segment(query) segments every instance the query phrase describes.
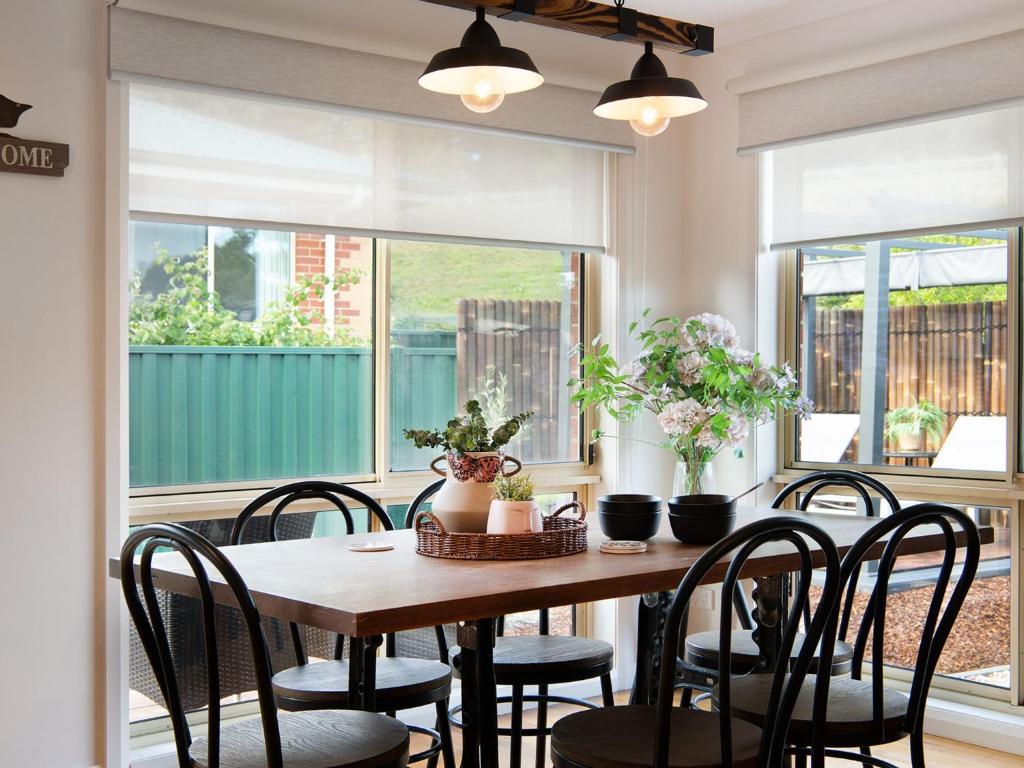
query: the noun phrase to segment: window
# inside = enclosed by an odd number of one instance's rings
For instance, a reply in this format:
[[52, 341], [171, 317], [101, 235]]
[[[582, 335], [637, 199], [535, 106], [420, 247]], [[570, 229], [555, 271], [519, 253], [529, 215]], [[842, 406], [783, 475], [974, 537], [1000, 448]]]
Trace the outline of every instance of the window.
[[579, 341], [583, 259], [579, 253], [410, 242], [390, 242], [391, 383], [391, 469], [396, 470], [425, 469], [437, 451], [419, 450], [401, 436], [404, 428], [440, 428], [469, 398], [479, 400], [490, 424], [500, 423], [513, 414], [532, 410], [533, 416], [505, 450], [528, 463], [579, 461], [581, 448], [579, 412], [566, 399], [568, 380], [573, 374], [570, 352]]
[[[952, 680], [993, 689], [1009, 689], [1011, 676], [1011, 510], [1004, 507], [954, 504], [950, 505], [961, 509], [979, 524], [994, 527], [994, 542], [982, 546], [979, 569], [938, 663], [937, 672], [947, 687]], [[898, 557], [890, 580], [887, 604], [884, 657], [886, 665], [909, 674], [913, 667], [927, 609], [933, 594], [942, 556], [938, 552]], [[877, 564], [869, 561], [857, 584], [847, 641], [852, 643], [875, 582]], [[835, 514], [864, 514], [859, 499], [846, 494], [816, 494], [809, 508], [812, 512]], [[888, 516], [892, 511], [882, 505], [870, 513]], [[918, 503], [922, 499], [900, 498], [901, 505], [907, 506]], [[865, 657], [870, 660], [871, 648], [869, 643]]]
[[911, 472], [1005, 474], [1007, 470], [1007, 392], [1014, 362], [1008, 355], [1009, 324], [1007, 271], [1014, 231], [994, 229], [800, 248], [796, 257], [799, 269], [796, 345], [801, 386], [814, 403], [814, 414], [797, 425], [793, 454], [798, 465], [846, 463], [892, 467]]
[[132, 222], [132, 273], [129, 330], [129, 426], [130, 482], [133, 487], [182, 485], [323, 475], [360, 476], [373, 471], [373, 240], [362, 238], [139, 221]]

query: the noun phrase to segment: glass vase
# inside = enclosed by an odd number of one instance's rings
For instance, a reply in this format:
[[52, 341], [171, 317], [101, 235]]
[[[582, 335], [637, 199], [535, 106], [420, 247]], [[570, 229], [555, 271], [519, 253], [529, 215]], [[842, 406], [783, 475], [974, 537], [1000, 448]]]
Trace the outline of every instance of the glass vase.
[[699, 462], [695, 461], [679, 460], [676, 464], [673, 485], [673, 496], [693, 495], [711, 493], [715, 493], [713, 469], [710, 461]]

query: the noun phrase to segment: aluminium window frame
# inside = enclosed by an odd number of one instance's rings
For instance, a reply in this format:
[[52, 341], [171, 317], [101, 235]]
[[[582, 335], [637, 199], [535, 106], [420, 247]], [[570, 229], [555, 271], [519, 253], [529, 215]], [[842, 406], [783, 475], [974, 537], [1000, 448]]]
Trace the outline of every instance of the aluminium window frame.
[[[394, 471], [390, 469], [389, 417], [387, 405], [390, 395], [390, 355], [381, 354], [379, 339], [390, 339], [388, 240], [383, 237], [372, 237], [372, 303], [373, 411], [373, 467], [372, 472], [317, 476], [321, 479], [355, 485], [372, 496], [389, 500], [413, 495], [437, 477], [429, 470]], [[132, 487], [129, 491], [129, 521], [131, 525], [161, 521], [211, 519], [236, 510], [261, 492], [306, 477], [261, 478], [224, 482]], [[590, 434], [595, 414], [586, 412], [581, 415], [580, 460], [532, 464], [527, 465], [540, 493], [556, 492], [555, 488], [571, 488], [577, 491], [600, 481], [599, 469], [588, 454], [586, 436]], [[599, 313], [596, 288], [600, 258], [582, 251], [581, 280], [580, 336], [582, 340], [593, 335]], [[198, 223], [194, 217], [155, 216], [149, 212], [129, 212], [130, 220], [188, 224]], [[348, 231], [317, 228], [327, 236], [348, 235]], [[292, 232], [294, 241], [295, 226], [280, 225], [273, 229]], [[224, 222], [212, 220], [206, 226], [228, 226]]]
[[[1010, 683], [1008, 689], [936, 674], [932, 687], [933, 693], [959, 701], [985, 701], [988, 706], [1005, 707], [1017, 713], [1024, 704], [1024, 577], [1024, 475], [1022, 471], [1022, 383], [1024, 356], [1020, 346], [1024, 327], [1024, 254], [1024, 220], [1007, 225], [1007, 384], [1006, 399], [1007, 425], [1006, 470], [1002, 472], [985, 472], [873, 465], [796, 461], [796, 416], [784, 416], [782, 428], [776, 431], [777, 470], [771, 481], [779, 488], [808, 472], [838, 468], [862, 471], [887, 484], [897, 495], [922, 500], [960, 504], [1001, 506], [1010, 509]], [[800, 278], [799, 249], [788, 249], [780, 253], [777, 294], [782, 305], [777, 340], [783, 359], [799, 360], [800, 328], [799, 322]], [[886, 676], [898, 685], [906, 683], [910, 673], [899, 668], [886, 666]], [[964, 225], [955, 225], [941, 232], [953, 234], [964, 229]], [[926, 234], [938, 233], [934, 228]]]

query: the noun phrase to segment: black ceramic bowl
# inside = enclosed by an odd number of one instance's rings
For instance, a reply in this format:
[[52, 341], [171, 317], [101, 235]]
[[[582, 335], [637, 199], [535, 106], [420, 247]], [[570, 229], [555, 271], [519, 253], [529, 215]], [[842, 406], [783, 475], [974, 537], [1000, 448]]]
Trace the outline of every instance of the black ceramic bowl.
[[688, 544], [707, 545], [719, 541], [733, 530], [736, 520], [736, 513], [722, 515], [668, 515], [673, 534], [678, 541]]
[[656, 496], [641, 494], [612, 494], [599, 497], [598, 502], [598, 510], [613, 513], [628, 513], [632, 514], [641, 513], [656, 513], [661, 511], [662, 499]]
[[677, 496], [669, 499], [668, 504], [670, 516], [676, 515], [699, 516], [718, 516], [736, 514], [736, 500], [730, 496], [718, 494], [697, 494], [699, 495]]
[[641, 541], [649, 539], [657, 533], [661, 519], [661, 511], [641, 513], [633, 512], [609, 512], [598, 508], [598, 518], [601, 529], [608, 538], [614, 540], [630, 540]]

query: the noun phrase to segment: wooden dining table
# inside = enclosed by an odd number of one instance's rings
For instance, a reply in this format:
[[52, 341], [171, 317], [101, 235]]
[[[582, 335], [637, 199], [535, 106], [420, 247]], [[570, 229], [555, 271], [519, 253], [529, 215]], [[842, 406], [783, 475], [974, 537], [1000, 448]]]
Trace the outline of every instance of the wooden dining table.
[[[673, 538], [666, 523], [641, 555], [605, 554], [598, 549], [604, 537], [591, 525], [588, 551], [566, 557], [525, 561], [463, 561], [431, 558], [415, 553], [415, 532], [402, 530], [223, 547], [223, 552], [243, 577], [261, 614], [326, 630], [350, 637], [350, 697], [353, 707], [374, 708], [375, 659], [383, 634], [453, 623], [457, 625], [463, 705], [463, 768], [495, 768], [498, 764], [497, 703], [493, 664], [496, 616], [556, 606], [641, 595], [634, 702], [651, 702], [657, 695], [658, 666], [661, 658], [660, 639], [671, 591], [706, 548], [681, 544]], [[790, 544], [763, 545], [748, 561], [742, 576], [754, 579], [758, 641], [765, 666], [773, 664], [780, 636], [788, 573], [799, 566], [799, 558]], [[756, 508], [739, 509], [737, 526], [770, 516], [792, 516], [809, 520], [827, 531], [842, 554], [877, 521], [863, 517]], [[154, 584], [169, 592], [198, 596], [197, 583], [182, 555], [171, 551], [153, 557]], [[936, 527], [919, 527], [902, 542], [901, 554], [920, 554], [944, 548], [944, 538]], [[353, 541], [388, 541], [394, 549], [377, 552], [350, 551]], [[229, 605], [234, 602], [229, 590], [212, 572], [214, 599]], [[725, 578], [726, 559], [709, 573], [708, 583]], [[981, 528], [982, 544], [994, 540], [991, 527]], [[118, 577], [120, 566], [116, 558], [110, 561], [111, 576]], [[824, 564], [820, 552], [810, 543], [817, 566]], [[882, 543], [870, 555], [880, 557]]]

